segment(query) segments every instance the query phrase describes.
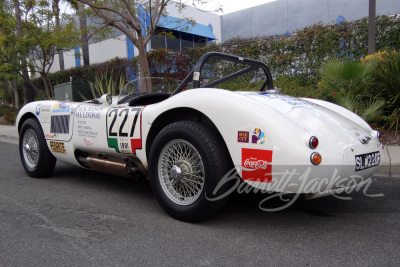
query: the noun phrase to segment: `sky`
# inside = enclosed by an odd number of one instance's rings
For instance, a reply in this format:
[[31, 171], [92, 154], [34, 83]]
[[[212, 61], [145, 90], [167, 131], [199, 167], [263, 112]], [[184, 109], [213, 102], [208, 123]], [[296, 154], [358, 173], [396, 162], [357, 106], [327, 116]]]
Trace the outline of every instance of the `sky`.
[[223, 6], [223, 12], [218, 14], [225, 14], [229, 13], [248, 8], [266, 3], [275, 1], [277, 0], [211, 0], [213, 1], [208, 1], [210, 2], [203, 7], [203, 8], [207, 10], [212, 10], [216, 5], [217, 7], [218, 3]]
[[[212, 11], [217, 9], [218, 5], [221, 5], [223, 8], [223, 12], [218, 12], [218, 14], [225, 14], [230, 13], [255, 6], [270, 2], [276, 1], [278, 0], [203, 0], [208, 3], [202, 6], [201, 5], [201, 9]], [[65, 2], [62, 1], [61, 8], [63, 12], [72, 13], [73, 13], [73, 10], [72, 10], [66, 6]], [[186, 0], [186, 1], [189, 5], [194, 0]]]

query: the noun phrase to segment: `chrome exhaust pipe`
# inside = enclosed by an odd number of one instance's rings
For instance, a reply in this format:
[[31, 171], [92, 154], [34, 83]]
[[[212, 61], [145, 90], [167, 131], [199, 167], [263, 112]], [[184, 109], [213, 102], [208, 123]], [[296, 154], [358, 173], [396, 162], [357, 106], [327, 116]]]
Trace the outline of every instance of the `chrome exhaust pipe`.
[[140, 172], [136, 167], [129, 163], [122, 163], [98, 158], [88, 157], [86, 158], [88, 166], [92, 169], [98, 171], [107, 173], [118, 176], [128, 177], [132, 177], [138, 175], [140, 175]]

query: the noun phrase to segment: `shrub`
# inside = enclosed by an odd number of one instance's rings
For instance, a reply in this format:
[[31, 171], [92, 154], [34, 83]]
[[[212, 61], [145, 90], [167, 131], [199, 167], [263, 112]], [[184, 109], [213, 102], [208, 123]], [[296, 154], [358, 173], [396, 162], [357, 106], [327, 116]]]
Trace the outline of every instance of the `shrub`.
[[385, 115], [382, 119], [388, 129], [395, 127], [396, 131], [398, 131], [400, 110], [400, 54], [396, 50], [386, 49], [388, 50], [379, 51], [373, 55], [367, 56], [361, 61], [365, 62], [376, 61], [376, 66], [371, 75], [371, 84], [369, 88], [370, 93], [376, 94], [385, 99], [387, 104], [385, 110]]
[[376, 65], [376, 60], [360, 61], [349, 57], [343, 58], [333, 57], [325, 62], [322, 68], [322, 79], [319, 85], [320, 90], [327, 95], [334, 91], [329, 99], [357, 114], [367, 121], [372, 122], [382, 115], [383, 108], [385, 104], [385, 101], [373, 94], [369, 94], [367, 88], [371, 81], [371, 75], [373, 72]]

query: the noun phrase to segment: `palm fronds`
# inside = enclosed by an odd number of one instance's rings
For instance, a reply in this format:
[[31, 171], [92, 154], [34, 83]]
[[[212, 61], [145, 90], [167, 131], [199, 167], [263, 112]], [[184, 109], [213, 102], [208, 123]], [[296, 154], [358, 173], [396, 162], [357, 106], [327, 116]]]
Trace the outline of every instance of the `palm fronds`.
[[119, 73], [115, 74], [112, 68], [111, 71], [107, 70], [103, 72], [95, 77], [95, 81], [89, 83], [91, 90], [92, 93], [94, 97], [100, 97], [105, 94], [109, 93], [113, 96], [118, 95], [120, 91], [125, 84], [125, 76]]

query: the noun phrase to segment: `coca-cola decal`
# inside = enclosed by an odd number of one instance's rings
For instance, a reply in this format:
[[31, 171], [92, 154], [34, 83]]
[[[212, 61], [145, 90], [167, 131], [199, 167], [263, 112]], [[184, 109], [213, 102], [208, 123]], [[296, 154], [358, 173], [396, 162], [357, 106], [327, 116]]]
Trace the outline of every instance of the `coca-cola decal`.
[[246, 148], [242, 148], [242, 178], [245, 180], [263, 182], [271, 182], [272, 178], [271, 171], [272, 173], [272, 157], [273, 151], [269, 150], [250, 149]]

